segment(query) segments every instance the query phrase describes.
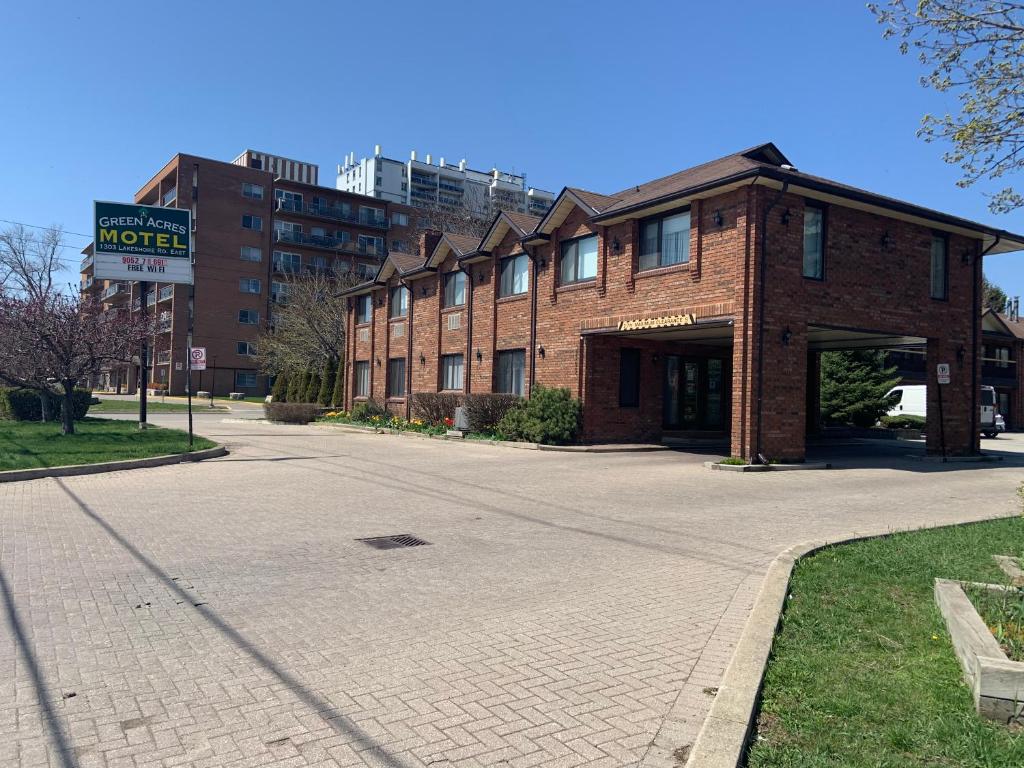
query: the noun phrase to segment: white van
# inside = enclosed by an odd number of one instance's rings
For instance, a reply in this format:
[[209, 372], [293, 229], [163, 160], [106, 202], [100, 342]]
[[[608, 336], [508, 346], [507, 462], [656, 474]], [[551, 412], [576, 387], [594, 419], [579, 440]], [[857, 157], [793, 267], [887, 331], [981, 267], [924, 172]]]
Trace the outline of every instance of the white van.
[[[888, 412], [889, 416], [914, 415], [927, 418], [927, 408], [926, 385], [900, 385], [890, 390], [889, 395], [896, 395], [895, 403]], [[979, 394], [980, 403], [979, 408], [979, 431], [988, 438], [995, 438], [999, 431], [996, 420], [996, 394], [994, 388], [983, 384]]]

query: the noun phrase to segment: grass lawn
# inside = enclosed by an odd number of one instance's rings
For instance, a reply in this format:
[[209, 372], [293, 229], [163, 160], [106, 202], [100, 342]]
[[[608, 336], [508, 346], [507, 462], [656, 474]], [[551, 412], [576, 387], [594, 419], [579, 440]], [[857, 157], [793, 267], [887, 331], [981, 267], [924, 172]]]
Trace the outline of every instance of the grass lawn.
[[[127, 400], [100, 399], [100, 404], [90, 406], [89, 415], [116, 413], [138, 413], [139, 406], [137, 401]], [[178, 412], [187, 413], [188, 409], [187, 403], [149, 401], [147, 403], [147, 412], [157, 413], [170, 412]], [[193, 401], [193, 412], [208, 411], [226, 411], [226, 409], [216, 406], [211, 409], [207, 401]]]
[[790, 595], [768, 667], [756, 740], [751, 749], [748, 766], [910, 768], [914, 766], [1024, 766], [1024, 729], [1012, 730], [977, 717], [943, 621], [933, 599], [933, 580], [937, 577], [998, 583], [1007, 582], [990, 555], [1024, 553], [1024, 517], [958, 527], [912, 533], [829, 548], [798, 562], [793, 574]]
[[[60, 435], [60, 423], [0, 421], [0, 471], [7, 470], [51, 467], [140, 458], [183, 452], [187, 450], [187, 432], [153, 427], [140, 431], [136, 422], [87, 418], [76, 423], [76, 434], [67, 436]], [[215, 443], [197, 436], [194, 441], [195, 450], [213, 447]]]

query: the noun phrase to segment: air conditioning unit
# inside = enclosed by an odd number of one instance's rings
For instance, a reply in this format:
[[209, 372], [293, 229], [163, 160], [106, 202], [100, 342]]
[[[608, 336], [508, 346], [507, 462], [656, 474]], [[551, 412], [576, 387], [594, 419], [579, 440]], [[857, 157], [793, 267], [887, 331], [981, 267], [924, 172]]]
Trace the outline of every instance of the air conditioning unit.
[[447, 316], [447, 330], [457, 330], [461, 328], [461, 313], [452, 313]]

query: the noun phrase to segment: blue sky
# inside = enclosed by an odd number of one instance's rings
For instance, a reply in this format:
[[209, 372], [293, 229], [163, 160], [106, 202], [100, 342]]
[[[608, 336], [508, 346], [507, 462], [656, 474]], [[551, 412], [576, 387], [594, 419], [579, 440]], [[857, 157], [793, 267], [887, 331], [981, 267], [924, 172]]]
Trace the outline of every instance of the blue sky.
[[[943, 146], [926, 144], [914, 135], [923, 113], [946, 111], [951, 99], [919, 86], [920, 65], [883, 39], [873, 17], [858, 0], [699, 3], [633, 2], [302, 2], [61, 2], [8, 4], [0, 14], [5, 31], [0, 96], [6, 119], [0, 121], [0, 218], [89, 233], [92, 199], [126, 200], [178, 150], [229, 161], [247, 147], [320, 164], [322, 183], [333, 185], [335, 165], [351, 150], [364, 157], [380, 142], [386, 155], [405, 159], [412, 148], [486, 169], [493, 166], [527, 172], [530, 185], [556, 190], [568, 184], [609, 192], [766, 141], [773, 141], [803, 170], [1014, 231], [1024, 233], [1024, 211], [998, 217], [988, 212], [982, 188], [958, 189], [958, 169], [942, 162]], [[1010, 294], [1024, 294], [1024, 256], [1005, 255], [986, 259], [986, 273]], [[86, 238], [68, 234], [72, 262]]]

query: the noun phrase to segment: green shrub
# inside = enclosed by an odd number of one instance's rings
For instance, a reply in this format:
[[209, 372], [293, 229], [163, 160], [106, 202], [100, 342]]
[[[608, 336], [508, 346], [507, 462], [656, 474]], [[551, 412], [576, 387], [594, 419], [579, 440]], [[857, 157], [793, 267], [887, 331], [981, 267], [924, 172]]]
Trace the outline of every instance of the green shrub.
[[[0, 389], [0, 419], [20, 421], [42, 421], [42, 408], [39, 391], [25, 388], [13, 388], [11, 389]], [[73, 419], [78, 420], [85, 418], [93, 399], [91, 390], [75, 389], [73, 395]], [[62, 394], [50, 392], [47, 395], [50, 405], [50, 416], [52, 421], [60, 421], [63, 398]]]
[[471, 432], [493, 432], [509, 410], [514, 407], [522, 400], [517, 395], [495, 393], [497, 394], [467, 394], [464, 399], [464, 407]]
[[430, 424], [434, 425], [443, 424], [446, 419], [454, 419], [455, 409], [462, 403], [462, 396], [454, 393], [414, 393], [412, 397], [411, 405], [413, 413], [418, 417]]
[[300, 371], [290, 371], [288, 374], [288, 381], [286, 395], [286, 401], [296, 403], [302, 401], [304, 394], [302, 388], [303, 373]]
[[315, 368], [310, 370], [310, 375], [304, 399], [304, 402], [313, 403], [318, 403], [319, 393], [321, 386], [321, 370]]
[[287, 402], [288, 378], [286, 374], [282, 372], [275, 377], [274, 384], [271, 393], [274, 402]]
[[926, 419], [922, 416], [910, 414], [900, 414], [902, 415], [884, 416], [880, 419], [881, 426], [891, 429], [924, 429], [926, 424]]
[[273, 402], [264, 404], [265, 417], [271, 421], [292, 424], [306, 424], [315, 420], [319, 415], [321, 409], [318, 405], [307, 403], [284, 403]]
[[351, 412], [351, 419], [354, 421], [367, 421], [374, 416], [380, 416], [382, 417], [386, 415], [386, 409], [382, 406], [371, 399], [355, 403]]
[[718, 462], [719, 464], [726, 465], [731, 465], [736, 466], [747, 465], [748, 463], [746, 460], [740, 457], [731, 456], [723, 459]]
[[325, 366], [322, 372], [321, 383], [317, 395], [316, 402], [323, 406], [330, 406], [332, 391], [335, 385], [336, 373], [336, 366], [335, 361], [330, 360]]
[[340, 360], [337, 365], [331, 397], [331, 405], [339, 408], [344, 407], [345, 401], [345, 365], [344, 360]]
[[568, 389], [560, 388], [549, 388], [537, 385], [533, 390], [531, 397], [508, 410], [498, 425], [498, 431], [509, 439], [546, 444], [563, 444], [573, 442], [578, 434], [580, 419], [580, 402], [572, 397]]

